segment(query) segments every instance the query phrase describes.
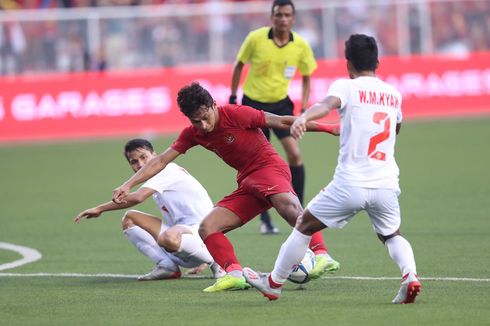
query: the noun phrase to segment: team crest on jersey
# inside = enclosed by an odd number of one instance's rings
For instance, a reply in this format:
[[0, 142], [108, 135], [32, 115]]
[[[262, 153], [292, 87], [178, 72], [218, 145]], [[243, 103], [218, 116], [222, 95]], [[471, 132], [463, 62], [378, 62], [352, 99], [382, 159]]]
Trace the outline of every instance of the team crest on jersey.
[[230, 144], [234, 142], [235, 138], [233, 134], [228, 134], [225, 136], [225, 140], [227, 144]]

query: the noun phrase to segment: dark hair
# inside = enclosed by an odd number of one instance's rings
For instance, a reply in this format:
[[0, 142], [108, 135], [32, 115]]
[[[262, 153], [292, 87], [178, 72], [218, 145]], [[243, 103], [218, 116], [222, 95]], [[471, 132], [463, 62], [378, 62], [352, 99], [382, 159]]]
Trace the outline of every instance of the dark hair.
[[291, 6], [293, 10], [293, 15], [295, 12], [295, 7], [292, 1], [290, 0], [274, 0], [272, 6], [271, 11], [271, 15], [275, 14], [274, 13], [274, 9], [277, 5], [278, 6], [280, 7], [289, 5]]
[[154, 152], [153, 146], [148, 140], [144, 139], [132, 139], [127, 142], [124, 148], [124, 155], [129, 162], [129, 153], [137, 149], [141, 148]]
[[350, 61], [353, 66], [358, 72], [363, 71], [375, 71], [377, 67], [378, 63], [378, 49], [376, 41], [373, 37], [362, 34], [352, 34], [349, 38], [345, 43], [345, 58]]
[[189, 118], [200, 109], [204, 107], [208, 108], [212, 106], [214, 101], [209, 92], [205, 89], [197, 82], [194, 82], [189, 85], [183, 87], [179, 90], [177, 98], [177, 102], [180, 108], [181, 112]]

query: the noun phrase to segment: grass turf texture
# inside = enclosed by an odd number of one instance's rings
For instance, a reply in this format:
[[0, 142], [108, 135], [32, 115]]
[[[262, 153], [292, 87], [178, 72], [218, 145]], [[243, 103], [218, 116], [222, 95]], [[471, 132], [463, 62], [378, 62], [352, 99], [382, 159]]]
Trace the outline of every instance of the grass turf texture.
[[[279, 301], [269, 303], [254, 290], [211, 294], [201, 293], [202, 289], [213, 283], [212, 279], [186, 279], [144, 283], [125, 278], [83, 277], [22, 277], [0, 276], [0, 325], [142, 325], [158, 323], [165, 325], [322, 325], [326, 324], [379, 325], [411, 324], [428, 325], [488, 324], [490, 320], [490, 282], [472, 282], [423, 280], [423, 291], [415, 305], [396, 306], [389, 303], [398, 290], [399, 280], [358, 280], [327, 278], [306, 284], [301, 291], [296, 284], [288, 283]], [[105, 213], [102, 217], [75, 225], [71, 220], [81, 210], [110, 199], [112, 190], [130, 175], [131, 171], [121, 154], [125, 139], [68, 143], [7, 146], [0, 147], [0, 170], [2, 209], [0, 216], [0, 241], [31, 247], [40, 251], [44, 256], [40, 261], [2, 272], [17, 273], [97, 273], [142, 274], [152, 269], [152, 263], [136, 251], [120, 232], [121, 211]], [[488, 214], [490, 206], [489, 160], [490, 118], [476, 120], [409, 122], [403, 126], [397, 145], [397, 160], [401, 170], [402, 232], [413, 245], [420, 277], [490, 278], [489, 268], [490, 252]], [[371, 230], [367, 216], [362, 212], [343, 230], [327, 230], [324, 234], [333, 256], [341, 262], [341, 269], [335, 276], [399, 277], [399, 271]], [[260, 270], [271, 270], [279, 247], [291, 230], [274, 213], [273, 218], [283, 232], [277, 236], [263, 236], [258, 234], [258, 219], [229, 234], [241, 263]], [[338, 147], [337, 139], [325, 134], [308, 134], [301, 142], [307, 173], [306, 200], [310, 199], [331, 179], [336, 162]], [[177, 161], [201, 181], [215, 202], [235, 188], [234, 172], [211, 153], [195, 148]], [[20, 258], [18, 254], [0, 249], [0, 264]], [[154, 140], [157, 151], [161, 151], [172, 141], [173, 137]], [[137, 208], [157, 215], [155, 205], [150, 201]]]

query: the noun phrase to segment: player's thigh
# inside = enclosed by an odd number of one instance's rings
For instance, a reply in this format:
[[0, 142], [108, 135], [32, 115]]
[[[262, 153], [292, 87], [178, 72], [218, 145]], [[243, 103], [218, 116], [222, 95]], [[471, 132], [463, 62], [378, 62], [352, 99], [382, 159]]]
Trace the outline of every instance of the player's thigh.
[[290, 225], [294, 227], [296, 223], [297, 218], [303, 213], [303, 209], [299, 200], [297, 196], [292, 192], [284, 192], [282, 193], [274, 194], [269, 197], [271, 203], [281, 217], [287, 221]]
[[[146, 231], [152, 235], [156, 239], [157, 239], [161, 229], [162, 223], [161, 219], [154, 216], [140, 211], [134, 210], [130, 210], [126, 212], [126, 213], [123, 219], [128, 219], [127, 223], [138, 226]], [[127, 222], [122, 222], [125, 223]]]
[[213, 209], [202, 221], [199, 227], [199, 234], [202, 239], [206, 239], [209, 235], [217, 232], [221, 232], [225, 233], [229, 231], [233, 230], [239, 227], [244, 224], [238, 214], [233, 211], [227, 207], [236, 207], [236, 205], [222, 206], [223, 205], [220, 201]]
[[311, 214], [329, 228], [342, 228], [360, 211], [365, 209], [367, 200], [367, 193], [366, 189], [342, 185], [332, 182], [328, 186], [321, 191], [310, 201], [306, 207]]
[[401, 221], [400, 208], [398, 198], [400, 193], [398, 189], [369, 189], [369, 204], [366, 210], [376, 233], [385, 236], [393, 234], [399, 229]]
[[291, 184], [292, 180], [290, 169], [286, 164], [270, 166], [255, 171], [242, 180], [240, 187], [243, 191], [256, 197], [268, 202], [270, 196], [281, 193], [286, 193], [290, 192], [295, 194]]

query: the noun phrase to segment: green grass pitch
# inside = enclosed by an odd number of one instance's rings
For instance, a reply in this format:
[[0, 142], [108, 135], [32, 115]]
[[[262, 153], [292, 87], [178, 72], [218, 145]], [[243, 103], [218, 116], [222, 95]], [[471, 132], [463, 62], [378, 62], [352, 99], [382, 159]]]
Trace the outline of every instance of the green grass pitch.
[[[399, 271], [373, 232], [365, 214], [360, 214], [344, 230], [329, 230], [324, 232], [331, 253], [341, 264], [341, 270], [336, 274], [302, 286], [288, 284], [278, 302], [269, 302], [254, 290], [209, 294], [200, 291], [213, 282], [206, 270], [205, 277], [155, 282], [138, 282], [131, 278], [86, 276], [104, 273], [130, 275], [147, 273], [153, 264], [137, 252], [121, 233], [120, 222], [123, 211], [107, 213], [100, 218], [75, 225], [71, 220], [81, 210], [110, 199], [112, 190], [132, 173], [122, 155], [124, 139], [10, 146], [0, 146], [0, 241], [33, 248], [43, 253], [42, 260], [0, 272], [0, 325], [306, 325], [490, 325], [490, 118], [407, 122], [400, 133], [396, 149], [401, 181], [402, 232], [412, 244], [424, 289], [414, 305], [401, 306], [389, 304], [399, 287]], [[229, 234], [243, 265], [266, 271], [271, 270], [279, 247], [291, 229], [274, 213], [273, 217], [282, 232], [276, 236], [259, 235], [257, 220]], [[301, 142], [307, 173], [306, 200], [310, 199], [331, 180], [337, 157], [338, 139], [325, 134], [308, 134]], [[177, 160], [201, 181], [215, 202], [235, 188], [234, 172], [211, 153], [195, 148]], [[0, 265], [19, 259], [20, 255], [12, 251], [0, 249]], [[157, 151], [163, 150], [174, 138], [154, 139]], [[158, 214], [151, 201], [138, 208]], [[54, 276], [18, 276], [36, 273], [59, 274]], [[77, 277], [60, 276], [61, 273], [86, 275]], [[367, 280], [349, 278], [362, 276], [376, 278]]]

